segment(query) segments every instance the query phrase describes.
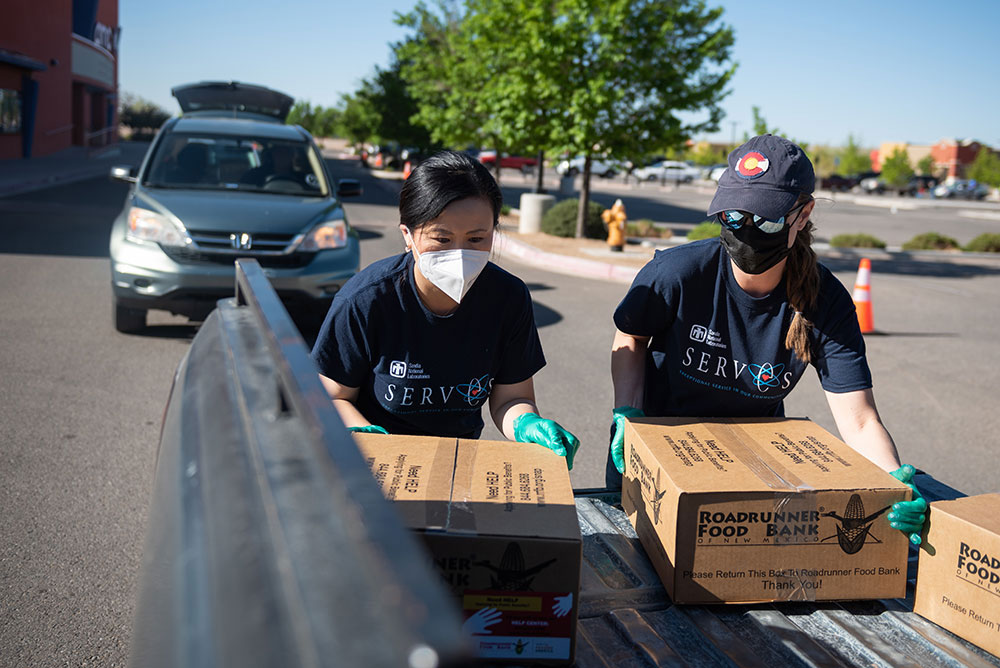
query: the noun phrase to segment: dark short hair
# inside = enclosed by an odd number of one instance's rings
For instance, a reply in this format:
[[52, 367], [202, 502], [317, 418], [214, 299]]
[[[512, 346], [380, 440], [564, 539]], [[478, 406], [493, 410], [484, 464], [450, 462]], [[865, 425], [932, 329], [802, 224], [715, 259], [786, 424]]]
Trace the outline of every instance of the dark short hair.
[[418, 165], [403, 184], [399, 201], [400, 222], [413, 230], [437, 218], [446, 207], [454, 201], [474, 197], [481, 198], [492, 207], [494, 228], [498, 225], [499, 215], [502, 204], [502, 194], [494, 178], [482, 163], [464, 153], [447, 150], [435, 154]]

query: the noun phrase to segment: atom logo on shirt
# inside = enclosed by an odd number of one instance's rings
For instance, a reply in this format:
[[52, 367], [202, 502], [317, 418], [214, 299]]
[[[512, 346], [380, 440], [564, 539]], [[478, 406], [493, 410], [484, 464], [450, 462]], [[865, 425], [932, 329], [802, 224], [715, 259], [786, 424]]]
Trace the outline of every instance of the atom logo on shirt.
[[470, 383], [456, 385], [456, 391], [472, 406], [479, 405], [488, 394], [489, 390], [488, 385], [488, 373], [480, 378], [473, 378]]
[[779, 387], [779, 382], [778, 378], [784, 368], [784, 364], [774, 365], [770, 363], [762, 364], [750, 364], [749, 367], [750, 372], [754, 379], [754, 383], [759, 391], [765, 392], [770, 388]]

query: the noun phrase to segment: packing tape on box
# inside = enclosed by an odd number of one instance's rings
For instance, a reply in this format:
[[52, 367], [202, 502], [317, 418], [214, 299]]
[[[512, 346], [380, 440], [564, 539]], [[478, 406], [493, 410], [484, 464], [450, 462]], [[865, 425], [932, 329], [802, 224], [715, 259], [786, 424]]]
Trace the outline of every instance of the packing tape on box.
[[[429, 480], [436, 480], [441, 476], [447, 477], [449, 481], [448, 487], [449, 493], [454, 484], [455, 448], [438, 447], [429, 472]], [[446, 499], [434, 500], [426, 502], [426, 511], [425, 526], [429, 528], [443, 529], [448, 527], [451, 501], [450, 497]]]
[[[787, 491], [774, 494], [774, 513], [784, 512], [786, 506], [794, 499], [798, 510], [818, 511], [818, 503], [815, 488], [806, 483], [793, 473], [775, 461], [768, 462], [744, 443], [753, 440], [739, 425], [722, 423], [706, 423], [706, 427], [723, 442], [727, 443], [734, 457], [747, 467], [760, 480], [771, 489]], [[806, 579], [798, 569], [787, 569], [786, 575], [778, 576], [777, 580], [794, 582], [794, 587], [786, 600], [815, 602], [816, 598], [816, 590], [806, 584]]]
[[767, 462], [756, 452], [746, 446], [745, 442], [754, 440], [739, 425], [722, 423], [706, 423], [706, 427], [715, 435], [725, 434], [719, 439], [728, 444], [735, 457], [749, 469], [765, 484], [774, 489], [789, 489], [797, 492], [810, 491], [814, 489], [788, 470], [775, 461]]
[[456, 451], [454, 465], [454, 473], [451, 502], [448, 507], [447, 528], [451, 531], [473, 534], [477, 533], [476, 520], [471, 501], [472, 493], [472, 476], [478, 451], [474, 444], [462, 441]]

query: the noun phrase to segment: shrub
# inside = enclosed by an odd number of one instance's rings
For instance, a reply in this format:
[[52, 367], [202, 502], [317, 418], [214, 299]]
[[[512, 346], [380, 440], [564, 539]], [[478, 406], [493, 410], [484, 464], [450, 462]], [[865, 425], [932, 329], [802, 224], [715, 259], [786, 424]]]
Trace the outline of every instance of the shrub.
[[500, 211], [500, 215], [505, 216], [509, 215], [511, 211], [511, 206], [507, 204], [503, 204], [501, 207]]
[[688, 241], [693, 241], [715, 237], [719, 236], [722, 227], [719, 223], [711, 221], [705, 221], [697, 225], [688, 232], [687, 237]]
[[637, 236], [644, 237], [651, 236], [655, 229], [653, 222], [647, 219], [639, 219], [634, 225]]
[[958, 242], [954, 239], [935, 232], [928, 232], [917, 236], [902, 245], [902, 250], [956, 250], [960, 249]]
[[[561, 201], [550, 208], [544, 215], [541, 222], [541, 231], [547, 234], [563, 237], [574, 237], [576, 232], [576, 223], [579, 200], [574, 198]], [[590, 200], [584, 223], [584, 237], [595, 239], [605, 239], [607, 235], [607, 230], [601, 216], [606, 207]]]
[[972, 240], [965, 248], [966, 251], [977, 252], [1000, 252], [1000, 234], [990, 233], [983, 233]]
[[883, 249], [887, 247], [885, 242], [873, 236], [863, 233], [856, 234], [845, 234], [835, 235], [830, 241], [830, 245], [834, 247], [855, 248], [874, 248]]

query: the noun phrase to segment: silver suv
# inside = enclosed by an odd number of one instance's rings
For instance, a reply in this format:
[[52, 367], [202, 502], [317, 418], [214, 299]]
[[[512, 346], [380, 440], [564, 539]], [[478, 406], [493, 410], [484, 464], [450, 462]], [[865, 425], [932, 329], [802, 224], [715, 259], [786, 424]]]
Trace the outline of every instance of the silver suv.
[[205, 82], [172, 89], [184, 113], [164, 123], [139, 168], [113, 167], [110, 176], [133, 184], [111, 231], [110, 250], [115, 328], [125, 333], [144, 329], [148, 309], [162, 309], [197, 320], [203, 319], [219, 299], [233, 294], [235, 258], [257, 258], [290, 312], [321, 319], [341, 285], [358, 271], [360, 261], [358, 236], [348, 223], [338, 197], [361, 194], [359, 181], [342, 178], [334, 193], [324, 162], [307, 130], [283, 123], [293, 101], [289, 96], [263, 87], [233, 82]]

